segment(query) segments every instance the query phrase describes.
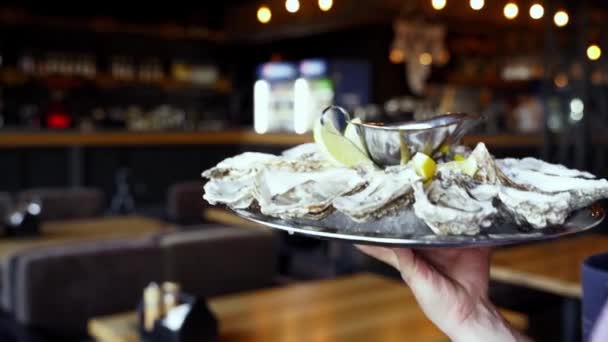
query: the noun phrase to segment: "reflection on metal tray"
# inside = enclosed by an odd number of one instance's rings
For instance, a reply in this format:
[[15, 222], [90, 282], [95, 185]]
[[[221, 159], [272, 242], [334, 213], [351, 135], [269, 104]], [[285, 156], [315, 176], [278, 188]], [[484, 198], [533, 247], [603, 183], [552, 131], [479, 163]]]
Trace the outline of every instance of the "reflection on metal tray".
[[403, 247], [469, 247], [492, 246], [523, 243], [533, 241], [552, 239], [571, 234], [582, 232], [597, 226], [605, 217], [604, 211], [599, 205], [595, 204], [589, 207], [576, 211], [561, 225], [548, 227], [543, 229], [533, 229], [515, 226], [512, 222], [498, 222], [476, 235], [436, 235], [420, 220], [414, 215], [412, 210], [406, 210], [396, 216], [386, 217], [376, 221], [361, 223], [357, 223], [339, 213], [334, 213], [324, 219], [318, 221], [301, 219], [293, 220], [286, 220], [267, 216], [260, 213], [257, 209], [247, 210], [235, 210], [236, 214], [248, 220], [273, 228], [323, 239], [338, 240], [351, 243]]

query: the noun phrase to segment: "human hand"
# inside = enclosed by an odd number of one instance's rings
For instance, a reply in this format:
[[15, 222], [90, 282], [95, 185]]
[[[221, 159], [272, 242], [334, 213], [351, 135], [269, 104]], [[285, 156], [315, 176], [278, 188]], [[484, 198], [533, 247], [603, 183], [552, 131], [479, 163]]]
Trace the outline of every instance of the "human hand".
[[490, 301], [488, 296], [490, 249], [486, 248], [464, 249], [393, 249], [381, 247], [357, 246], [361, 251], [390, 265], [399, 271], [403, 279], [411, 289], [418, 303], [427, 317], [454, 341], [523, 341], [527, 339], [509, 326]]

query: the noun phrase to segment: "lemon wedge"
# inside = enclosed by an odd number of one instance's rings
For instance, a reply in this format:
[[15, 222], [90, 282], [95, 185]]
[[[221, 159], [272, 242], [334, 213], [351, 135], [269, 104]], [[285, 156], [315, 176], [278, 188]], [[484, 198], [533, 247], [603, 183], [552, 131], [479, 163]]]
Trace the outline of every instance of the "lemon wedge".
[[437, 167], [435, 161], [430, 157], [423, 153], [419, 152], [414, 155], [412, 159], [415, 171], [418, 175], [423, 178], [424, 181], [431, 179], [434, 175]]
[[[344, 137], [346, 138], [352, 143], [361, 151], [368, 155], [366, 147], [364, 146], [363, 141], [360, 135], [358, 134], [356, 125], [352, 124], [353, 123], [348, 123], [344, 133]], [[362, 123], [362, 122], [360, 118], [356, 118], [352, 120], [351, 121], [351, 122], [356, 123]]]
[[336, 130], [331, 127], [326, 127], [322, 125], [320, 120], [317, 120], [313, 130], [313, 134], [314, 140], [323, 155], [332, 163], [339, 166], [352, 167], [362, 164], [374, 165], [373, 163], [362, 150], [359, 149], [355, 144], [345, 137], [339, 134]]
[[450, 169], [459, 170], [466, 174], [470, 176], [474, 176], [478, 170], [478, 166], [477, 162], [474, 158], [470, 157], [469, 158], [458, 160], [453, 161], [442, 164], [441, 167]]

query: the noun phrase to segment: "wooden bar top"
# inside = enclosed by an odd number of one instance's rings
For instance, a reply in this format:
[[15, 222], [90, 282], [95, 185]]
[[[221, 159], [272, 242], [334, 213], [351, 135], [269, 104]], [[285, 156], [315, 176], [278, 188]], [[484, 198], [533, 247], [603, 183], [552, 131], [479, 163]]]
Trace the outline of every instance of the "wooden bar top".
[[[56, 147], [73, 147], [150, 146], [181, 145], [257, 145], [288, 146], [312, 142], [312, 134], [274, 133], [260, 134], [244, 129], [233, 129], [221, 131], [195, 131], [155, 132], [104, 131], [86, 132], [0, 132], [0, 148], [33, 148]], [[520, 148], [536, 148], [542, 146], [543, 140], [542, 135], [524, 135], [501, 134], [497, 135], [469, 135], [464, 137], [464, 144], [473, 145], [479, 142], [485, 142], [489, 147]]]
[[312, 135], [301, 135], [286, 133], [276, 133], [260, 134], [247, 130], [224, 130], [226, 131], [190, 132], [186, 131], [174, 132], [132, 132], [128, 131], [98, 132], [0, 132], [0, 148], [62, 147], [79, 146], [87, 147], [118, 146], [195, 145], [273, 145], [284, 146], [295, 145], [312, 141]]
[[580, 298], [582, 294], [581, 285], [581, 265], [588, 256], [598, 253], [608, 251], [608, 235], [588, 234], [583, 236], [566, 238], [558, 240], [500, 249], [495, 252], [492, 260], [491, 275], [492, 279], [515, 285], [527, 287], [567, 297]]
[[[370, 274], [360, 274], [330, 280], [302, 283], [284, 287], [260, 290], [210, 299], [208, 304], [219, 320], [220, 342], [243, 342], [340, 341], [448, 341], [448, 338], [425, 317], [407, 286], [401, 282]], [[135, 313], [124, 313], [116, 315], [96, 318], [89, 321], [88, 330], [90, 335], [100, 342], [134, 342], [139, 340], [137, 330], [137, 319]], [[517, 314], [503, 311], [508, 321], [521, 330], [527, 327], [527, 317]]]

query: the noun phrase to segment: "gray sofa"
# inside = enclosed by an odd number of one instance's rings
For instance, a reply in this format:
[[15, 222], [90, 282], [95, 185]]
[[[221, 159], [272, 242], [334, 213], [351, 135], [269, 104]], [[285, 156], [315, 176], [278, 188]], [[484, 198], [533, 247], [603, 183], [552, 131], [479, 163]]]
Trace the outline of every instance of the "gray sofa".
[[192, 181], [173, 184], [169, 187], [167, 195], [167, 214], [170, 221], [182, 224], [192, 224], [201, 223], [203, 210], [207, 205], [202, 197], [203, 193], [203, 180]]
[[268, 286], [272, 284], [277, 271], [278, 249], [278, 242], [274, 233], [270, 231], [242, 228], [225, 227], [210, 225], [202, 225], [197, 229], [179, 233], [165, 235], [160, 238], [160, 244], [166, 268], [164, 274], [168, 279], [183, 284], [184, 290], [196, 295], [207, 297]]
[[136, 307], [144, 286], [151, 281], [173, 280], [181, 283], [185, 291], [204, 297], [273, 285], [277, 256], [275, 236], [270, 232], [218, 226], [202, 226], [195, 230], [169, 233], [135, 240], [117, 240], [94, 243], [82, 243], [48, 247], [21, 252], [3, 261], [2, 305], [20, 324], [51, 333], [57, 336], [83, 336], [86, 332], [86, 323], [91, 317], [132, 310]]
[[39, 328], [59, 334], [76, 335], [83, 333], [89, 318], [133, 309], [141, 293], [141, 289], [151, 281], [162, 279], [161, 264], [161, 252], [151, 238], [136, 240], [123, 240], [71, 245], [41, 249], [22, 254], [13, 265], [10, 278], [12, 285], [8, 288], [12, 295], [10, 305], [15, 319], [22, 324]]
[[17, 202], [39, 199], [42, 203], [42, 211], [40, 215], [41, 220], [53, 220], [92, 217], [102, 215], [105, 207], [105, 198], [104, 194], [101, 190], [93, 188], [33, 188], [21, 192], [16, 195]]
[[5, 192], [0, 192], [0, 226], [1, 226], [6, 216], [11, 209], [13, 204], [12, 199], [9, 193]]

